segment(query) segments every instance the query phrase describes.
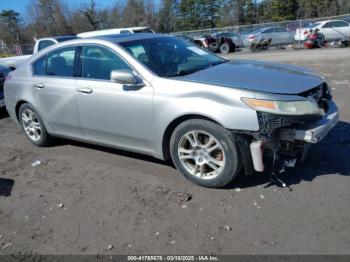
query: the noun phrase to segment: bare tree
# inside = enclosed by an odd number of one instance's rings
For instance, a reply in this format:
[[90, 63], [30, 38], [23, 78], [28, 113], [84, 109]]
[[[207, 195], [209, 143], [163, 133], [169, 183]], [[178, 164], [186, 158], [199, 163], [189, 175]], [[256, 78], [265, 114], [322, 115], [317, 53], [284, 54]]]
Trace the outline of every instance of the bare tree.
[[91, 26], [92, 30], [97, 30], [99, 26], [100, 22], [98, 18], [97, 12], [96, 9], [96, 4], [95, 0], [90, 0], [89, 4], [82, 10], [83, 15], [85, 16]]
[[11, 10], [3, 10], [0, 14], [0, 20], [3, 24], [5, 26], [1, 27], [1, 34], [2, 40], [6, 42], [6, 44], [11, 44], [15, 43], [19, 44], [22, 43], [23, 38], [22, 35], [22, 20], [19, 13], [14, 11], [15, 10], [9, 9]]

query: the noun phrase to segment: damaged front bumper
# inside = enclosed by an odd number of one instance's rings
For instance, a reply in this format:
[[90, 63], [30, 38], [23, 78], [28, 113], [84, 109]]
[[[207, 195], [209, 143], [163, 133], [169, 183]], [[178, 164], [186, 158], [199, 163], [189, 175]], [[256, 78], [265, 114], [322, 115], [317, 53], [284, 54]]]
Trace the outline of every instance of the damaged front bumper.
[[316, 143], [323, 139], [332, 128], [337, 124], [339, 117], [339, 113], [336, 104], [332, 101], [328, 99], [326, 113], [322, 116], [304, 116], [300, 117], [288, 116], [279, 116], [268, 114], [258, 112], [260, 127], [260, 131], [254, 137], [250, 144], [250, 149], [254, 170], [260, 172], [264, 171], [265, 168], [263, 158], [266, 149], [269, 149], [274, 155], [274, 159], [277, 154], [281, 158], [288, 159], [284, 162], [289, 164], [291, 159], [294, 164], [298, 158], [304, 158], [308, 147], [311, 143]]
[[323, 118], [311, 126], [306, 129], [283, 129], [280, 134], [280, 139], [283, 140], [292, 141], [296, 140], [300, 141], [304, 141], [308, 143], [317, 143], [325, 137], [328, 133], [337, 123], [339, 119], [339, 114], [338, 109], [336, 105], [333, 101], [328, 101], [328, 110], [326, 114]]

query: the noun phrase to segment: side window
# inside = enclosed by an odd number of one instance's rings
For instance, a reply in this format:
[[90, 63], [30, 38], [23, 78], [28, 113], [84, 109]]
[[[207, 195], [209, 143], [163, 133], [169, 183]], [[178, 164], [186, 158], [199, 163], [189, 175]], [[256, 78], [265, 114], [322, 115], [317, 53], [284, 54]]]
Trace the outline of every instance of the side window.
[[346, 23], [347, 22], [341, 21], [336, 21], [335, 23], [335, 27], [347, 27], [350, 25]]
[[122, 30], [121, 29], [120, 34], [130, 34], [132, 33], [128, 30]]
[[108, 80], [110, 79], [110, 72], [113, 70], [124, 70], [122, 69], [132, 70], [117, 54], [112, 51], [102, 47], [96, 46], [83, 46], [82, 57], [81, 55], [82, 65], [82, 77], [85, 78]]
[[55, 44], [53, 41], [49, 40], [41, 40], [39, 43], [38, 47], [38, 51], [39, 51], [45, 48], [54, 44]]
[[283, 32], [287, 32], [288, 31], [284, 28], [277, 28], [276, 27], [275, 32], [279, 33]]
[[272, 28], [270, 29], [268, 29], [262, 32], [262, 34], [267, 34], [275, 32], [274, 31], [274, 29]]
[[329, 22], [325, 24], [325, 26], [324, 24], [322, 28], [331, 28], [335, 25], [334, 24], [333, 22]]
[[38, 76], [40, 76], [45, 75], [46, 71], [46, 56], [44, 56], [34, 62], [32, 65], [32, 67], [33, 75]]
[[73, 70], [75, 54], [75, 47], [70, 47], [66, 48], [60, 49], [59, 50], [49, 53], [47, 57], [47, 69], [46, 74], [52, 76], [59, 76], [72, 77], [73, 75]]

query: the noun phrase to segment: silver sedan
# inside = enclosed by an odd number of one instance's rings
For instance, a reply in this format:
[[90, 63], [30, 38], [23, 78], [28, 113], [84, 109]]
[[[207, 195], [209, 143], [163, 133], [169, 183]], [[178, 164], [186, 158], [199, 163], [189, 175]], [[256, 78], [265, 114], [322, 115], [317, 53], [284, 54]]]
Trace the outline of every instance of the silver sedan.
[[307, 70], [291, 66], [241, 60], [229, 61], [178, 38], [170, 36], [153, 34], [134, 34], [73, 40], [51, 46], [37, 53], [9, 75], [5, 83], [5, 103], [10, 116], [18, 123], [30, 141], [37, 146], [45, 146], [52, 142], [52, 137], [63, 137], [148, 154], [160, 159], [171, 159], [180, 172], [191, 181], [204, 187], [222, 187], [231, 182], [241, 170], [247, 174], [265, 169], [263, 158], [270, 151], [290, 164], [292, 160], [298, 160], [310, 144], [319, 142], [337, 122], [338, 114], [327, 85], [322, 78]]

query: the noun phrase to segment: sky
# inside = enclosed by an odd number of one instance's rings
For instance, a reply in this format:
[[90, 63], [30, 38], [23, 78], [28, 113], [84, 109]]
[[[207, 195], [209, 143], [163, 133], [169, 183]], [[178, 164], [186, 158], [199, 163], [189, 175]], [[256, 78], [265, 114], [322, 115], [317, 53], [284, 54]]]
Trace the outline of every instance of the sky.
[[[26, 10], [29, 5], [34, 1], [32, 0], [0, 0], [0, 11], [4, 9], [12, 9], [20, 13], [25, 20], [26, 18]], [[98, 8], [102, 8], [112, 6], [117, 2], [123, 4], [127, 1], [125, 0], [96, 0], [97, 6]], [[89, 3], [89, 0], [63, 0], [63, 2], [67, 4], [69, 7], [73, 8], [77, 8], [82, 4]], [[159, 0], [155, 0], [157, 4], [161, 1]]]

